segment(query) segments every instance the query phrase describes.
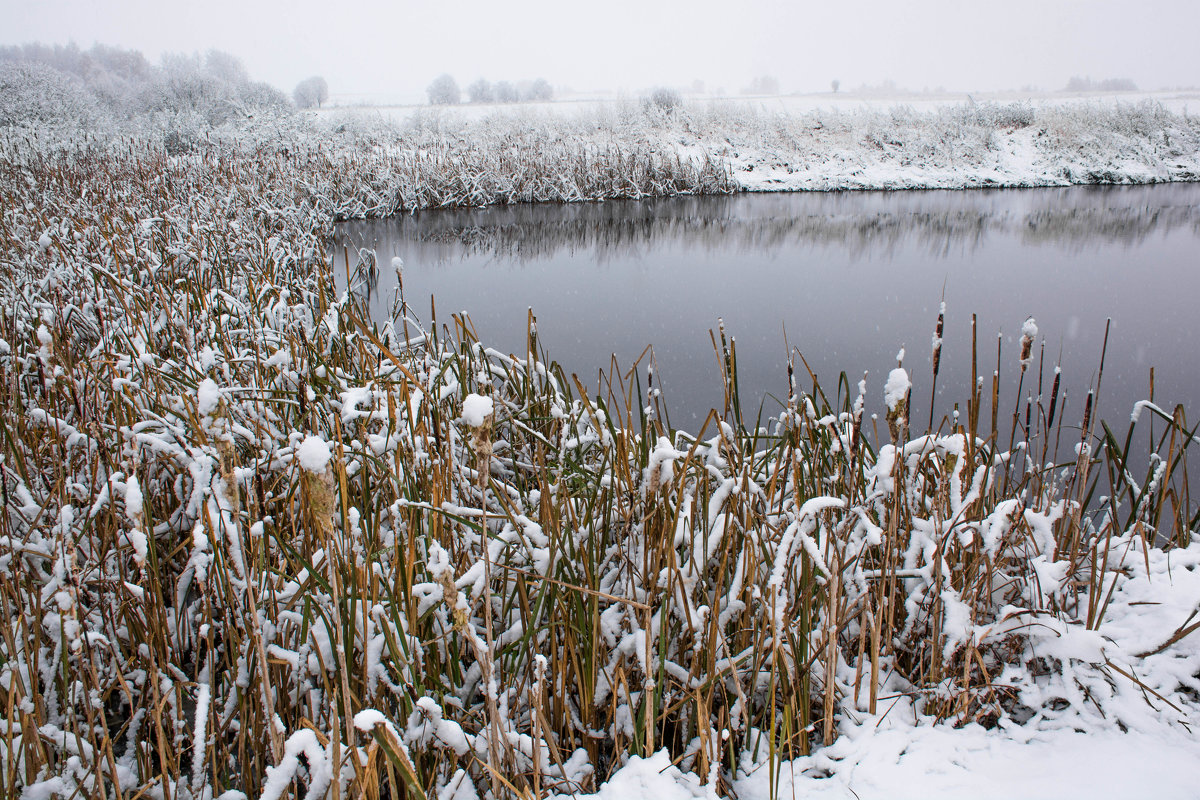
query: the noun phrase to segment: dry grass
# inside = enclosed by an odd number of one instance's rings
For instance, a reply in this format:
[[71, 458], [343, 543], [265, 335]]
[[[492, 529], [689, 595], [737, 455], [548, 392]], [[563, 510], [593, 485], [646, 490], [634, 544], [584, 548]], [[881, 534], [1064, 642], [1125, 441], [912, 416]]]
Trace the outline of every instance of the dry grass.
[[[598, 184], [595, 170], [555, 172], [578, 152], [527, 153], [502, 164], [496, 151], [434, 153], [407, 163], [381, 151], [213, 143], [176, 158], [138, 142], [61, 147], [9, 139], [0, 144], [0, 270], [6, 283], [0, 327], [4, 515], [0, 515], [0, 785], [68, 796], [201, 798], [237, 789], [251, 796], [424, 797], [459, 779], [499, 797], [591, 789], [628, 755], [667, 749], [683, 767], [723, 787], [741, 760], [766, 751], [774, 763], [831, 740], [844, 708], [875, 710], [885, 691], [918, 695], [923, 712], [954, 722], [993, 722], [1013, 711], [1013, 698], [992, 680], [1000, 669], [1029, 659], [1023, 629], [1041, 617], [1100, 624], [1112, 542], [1190, 543], [1198, 524], [1185, 459], [1194, 435], [1180, 411], [1155, 415], [1153, 475], [1134, 481], [1128, 443], [1090, 419], [1063, 421], [1052, 400], [1001, 412], [981, 387], [934, 433], [913, 436], [901, 402], [878, 437], [849, 384], [794, 392], [782, 416], [746, 421], [738, 402], [736, 350], [723, 333], [713, 339], [726, 364], [726, 404], [697, 436], [662, 429], [634, 373], [614, 376], [605, 394], [590, 398], [545, 359], [532, 328], [527, 353], [511, 356], [484, 349], [462, 321], [428, 331], [371, 327], [351, 297], [334, 301], [325, 239], [334, 216], [387, 213], [401, 207], [543, 198], [540, 180], [573, 181], [584, 197], [661, 191], [665, 174], [699, 192], [722, 176], [651, 160]], [[1072, 437], [1085, 444], [1075, 464], [1042, 467], [1056, 440]], [[329, 444], [327, 468], [305, 469], [296, 452], [310, 436]], [[495, 412], [479, 426], [462, 416], [465, 398], [488, 396]], [[1062, 563], [1061, 586], [1040, 586], [1034, 563]], [[997, 375], [1039, 375], [998, 353]]]

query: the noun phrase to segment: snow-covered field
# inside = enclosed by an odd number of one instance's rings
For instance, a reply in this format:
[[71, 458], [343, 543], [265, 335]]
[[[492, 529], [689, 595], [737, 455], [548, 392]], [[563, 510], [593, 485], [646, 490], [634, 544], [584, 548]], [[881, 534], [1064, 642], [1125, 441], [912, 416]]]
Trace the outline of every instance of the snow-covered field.
[[[1091, 92], [1058, 92], [916, 93], [866, 93], [846, 91], [768, 96], [712, 96], [683, 93], [682, 98], [692, 108], [739, 106], [767, 113], [804, 114], [817, 111], [888, 111], [899, 106], [924, 112], [968, 103], [1001, 104], [1026, 104], [1036, 107], [1072, 105], [1116, 106], [1151, 102], [1162, 106], [1173, 113], [1182, 114], [1200, 111], [1200, 90], [1180, 90], [1111, 93]], [[400, 123], [431, 110], [465, 119], [478, 119], [493, 114], [519, 114], [531, 112], [569, 116], [584, 113], [592, 114], [612, 106], [640, 103], [639, 96], [630, 94], [580, 94], [549, 102], [460, 104], [433, 108], [421, 97], [390, 95], [386, 93], [334, 94], [321, 109], [308, 112], [322, 117], [348, 112], [377, 115]]]
[[[1133, 91], [1110, 94], [1103, 92], [977, 92], [944, 92], [937, 94], [866, 94], [848, 91], [775, 96], [737, 95], [723, 97], [683, 94], [684, 107], [695, 111], [731, 108], [757, 113], [795, 116], [820, 112], [827, 113], [888, 112], [897, 107], [924, 113], [969, 104], [1019, 104], [1036, 108], [1087, 106], [1106, 108], [1152, 102], [1174, 114], [1193, 114], [1200, 111], [1200, 90], [1181, 89], [1172, 91]], [[480, 120], [494, 115], [519, 116], [528, 114], [566, 116], [603, 114], [624, 106], [640, 106], [642, 97], [635, 95], [580, 95], [549, 102], [508, 103], [462, 103], [457, 106], [431, 106], [421, 98], [389, 96], [385, 94], [347, 95], [333, 95], [324, 107], [306, 112], [320, 118], [349, 114], [373, 116], [394, 122], [404, 122], [432, 113], [454, 120]]]
[[[1184, 795], [1200, 761], [1194, 730], [1200, 719], [1200, 545], [1184, 456], [1197, 442], [1181, 413], [1142, 405], [1132, 411], [1138, 435], [1153, 439], [1151, 460], [1135, 464], [1089, 413], [1064, 421], [1053, 379], [1027, 410], [990, 408], [984, 379], [936, 435], [908, 426], [908, 391], [928, 391], [924, 378], [898, 364], [884, 386], [798, 391], [763, 430], [746, 427], [733, 380], [737, 347], [720, 335], [729, 398], [702, 432], [662, 430], [649, 396], [583, 397], [546, 358], [531, 317], [528, 350], [513, 356], [473, 341], [462, 325], [370, 324], [353, 294], [335, 295], [329, 237], [334, 220], [441, 206], [783, 188], [1022, 185], [1196, 179], [1200, 174], [1200, 123], [1157, 104], [1038, 107], [980, 103], [935, 108], [774, 114], [739, 105], [661, 113], [628, 103], [573, 116], [535, 113], [471, 120], [423, 114], [393, 126], [370, 120], [272, 118], [211, 130], [184, 114], [150, 118], [107, 137], [45, 127], [0, 131], [0, 488], [0, 770], [6, 787], [29, 798], [112, 795], [181, 798], [375, 796], [379, 790], [450, 799], [600, 792], [604, 797], [1071, 796], [1101, 788]], [[995, 379], [1031, 385], [1038, 326], [1030, 319]], [[1045, 465], [1045, 448], [1054, 439], [1078, 442], [1077, 463]], [[866, 393], [885, 395], [887, 419], [864, 418]], [[387, 267], [359, 252], [356, 281]]]

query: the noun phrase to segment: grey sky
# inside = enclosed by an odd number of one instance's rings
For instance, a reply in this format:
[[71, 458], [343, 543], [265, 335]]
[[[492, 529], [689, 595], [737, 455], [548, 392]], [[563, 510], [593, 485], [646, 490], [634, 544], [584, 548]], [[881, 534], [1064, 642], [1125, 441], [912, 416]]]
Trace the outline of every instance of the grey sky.
[[75, 42], [85, 48], [97, 42], [141, 50], [155, 62], [162, 53], [224, 49], [241, 58], [253, 76], [289, 90], [306, 75], [324, 74], [333, 92], [393, 92], [416, 100], [435, 75], [449, 71], [464, 85], [477, 78], [518, 80], [537, 77], [581, 90], [691, 84], [694, 79], [734, 92], [759, 73], [777, 76], [784, 91], [825, 91], [835, 77], [847, 88], [890, 80], [904, 87], [978, 91], [1035, 86], [1060, 89], [1072, 75], [1132, 78], [1142, 89], [1200, 84], [1199, 0], [842, 0], [784, 2], [692, 0], [612, 0], [591, 4], [558, 0], [387, 2], [375, 0], [338, 3], [297, 0], [288, 3], [220, 0], [181, 3], [164, 0], [0, 0], [0, 44]]

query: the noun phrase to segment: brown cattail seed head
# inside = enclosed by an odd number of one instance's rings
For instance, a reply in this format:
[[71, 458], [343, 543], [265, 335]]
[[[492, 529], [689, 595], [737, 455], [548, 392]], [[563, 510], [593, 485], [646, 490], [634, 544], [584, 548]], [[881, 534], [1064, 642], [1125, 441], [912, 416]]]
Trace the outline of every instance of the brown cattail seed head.
[[1033, 317], [1028, 317], [1022, 327], [1022, 336], [1020, 342], [1021, 347], [1020, 352], [1020, 362], [1022, 373], [1030, 366], [1032, 359], [1031, 355], [1032, 351], [1032, 345], [1038, 333], [1038, 329], [1035, 321]]

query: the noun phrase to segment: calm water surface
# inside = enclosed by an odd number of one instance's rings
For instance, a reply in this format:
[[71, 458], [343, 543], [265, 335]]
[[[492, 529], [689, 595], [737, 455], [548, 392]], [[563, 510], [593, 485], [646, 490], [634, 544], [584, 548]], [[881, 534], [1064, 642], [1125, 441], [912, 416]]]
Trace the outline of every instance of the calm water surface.
[[[980, 371], [989, 389], [1000, 337], [1003, 408], [1012, 417], [1021, 323], [1033, 315], [1045, 341], [1045, 401], [1055, 362], [1062, 364], [1068, 419], [1079, 422], [1084, 394], [1096, 379], [1107, 318], [1112, 321], [1099, 408], [1100, 416], [1123, 423], [1135, 401], [1149, 397], [1151, 367], [1155, 367], [1154, 399], [1165, 407], [1183, 403], [1200, 414], [1200, 183], [1153, 186], [1018, 190], [773, 194], [438, 211], [338, 226], [338, 269], [342, 244], [376, 249], [381, 272], [370, 298], [376, 320], [388, 317], [396, 284], [391, 257], [403, 258], [405, 297], [414, 314], [427, 324], [433, 295], [440, 324], [456, 312], [467, 312], [486, 345], [524, 353], [527, 308], [533, 307], [547, 352], [596, 393], [599, 369], [608, 369], [613, 355], [626, 368], [651, 344], [672, 425], [694, 429], [723, 395], [710, 335], [720, 317], [736, 341], [743, 400], [776, 414], [786, 393], [787, 343], [802, 354], [829, 392], [843, 370], [856, 382], [866, 370], [871, 411], [881, 410], [884, 381], [901, 346], [913, 380], [914, 428], [929, 418], [930, 342], [943, 293], [947, 311], [936, 407], [939, 416], [965, 404], [971, 379], [970, 320], [978, 315]], [[1036, 372], [1026, 378], [1024, 394], [1037, 390]]]

